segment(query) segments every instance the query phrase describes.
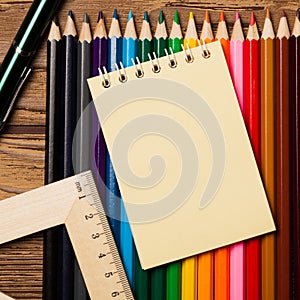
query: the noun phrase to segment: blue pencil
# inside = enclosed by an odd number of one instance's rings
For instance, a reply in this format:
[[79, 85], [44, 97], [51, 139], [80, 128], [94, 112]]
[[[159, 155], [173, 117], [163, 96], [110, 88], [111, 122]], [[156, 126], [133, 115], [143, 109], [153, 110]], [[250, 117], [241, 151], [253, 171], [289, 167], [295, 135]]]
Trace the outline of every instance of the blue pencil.
[[[106, 158], [106, 185], [107, 189], [106, 194], [106, 211], [108, 215], [108, 218], [118, 249], [120, 249], [120, 220], [119, 222], [120, 214], [120, 194], [117, 183], [115, 175], [108, 152], [107, 151]], [[116, 63], [119, 65], [122, 58], [122, 38], [119, 23], [117, 11], [115, 8], [108, 38], [108, 60], [107, 62], [108, 72], [116, 70]]]
[[[131, 230], [128, 221], [125, 209], [123, 202], [121, 204], [121, 216], [120, 231], [121, 235], [120, 244], [121, 255], [126, 273], [131, 287], [134, 292], [134, 272], [135, 268], [134, 259], [134, 250], [135, 252]], [[128, 20], [125, 31], [123, 41], [123, 49], [122, 60], [124, 67], [128, 67], [132, 65], [132, 58], [135, 59], [137, 55], [137, 37], [133, 18], [132, 11], [130, 11], [128, 16]]]

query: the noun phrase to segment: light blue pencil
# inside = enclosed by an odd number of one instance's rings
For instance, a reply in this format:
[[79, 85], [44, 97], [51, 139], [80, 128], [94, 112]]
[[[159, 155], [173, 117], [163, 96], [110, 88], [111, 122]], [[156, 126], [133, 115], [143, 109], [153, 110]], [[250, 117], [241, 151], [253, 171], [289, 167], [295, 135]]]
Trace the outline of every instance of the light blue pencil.
[[[133, 291], [134, 291], [134, 272], [135, 268], [134, 259], [134, 245], [131, 230], [128, 221], [125, 209], [123, 202], [121, 204], [121, 217], [120, 230], [121, 236], [120, 243], [121, 255], [126, 273], [130, 284]], [[132, 58], [135, 59], [137, 55], [137, 36], [134, 23], [132, 11], [130, 11], [128, 16], [128, 20], [124, 34], [123, 43], [122, 60], [124, 67], [128, 67], [132, 65]]]

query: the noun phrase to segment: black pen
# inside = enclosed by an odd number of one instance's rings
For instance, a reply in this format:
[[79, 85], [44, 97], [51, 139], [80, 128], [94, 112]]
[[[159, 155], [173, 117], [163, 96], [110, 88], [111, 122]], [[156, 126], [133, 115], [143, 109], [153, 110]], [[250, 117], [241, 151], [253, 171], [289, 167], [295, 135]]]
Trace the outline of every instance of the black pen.
[[7, 120], [17, 96], [23, 84], [31, 71], [30, 65], [31, 61], [44, 32], [52, 18], [61, 1], [62, 0], [35, 0], [31, 6], [14, 40], [5, 57], [0, 69], [0, 130], [2, 129]]

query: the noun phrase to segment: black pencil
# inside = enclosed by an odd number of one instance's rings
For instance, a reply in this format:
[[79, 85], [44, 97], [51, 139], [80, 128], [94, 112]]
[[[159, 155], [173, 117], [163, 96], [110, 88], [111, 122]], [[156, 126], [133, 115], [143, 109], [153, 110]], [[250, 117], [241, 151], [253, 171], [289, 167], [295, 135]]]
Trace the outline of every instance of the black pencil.
[[[77, 35], [72, 13], [70, 10], [69, 12], [62, 40], [62, 85], [61, 89], [62, 93], [60, 111], [60, 116], [59, 125], [61, 129], [59, 156], [60, 159], [59, 164], [59, 179], [65, 178], [73, 175], [72, 156], [72, 144], [74, 131], [76, 111], [76, 81], [77, 41]], [[74, 252], [72, 247], [65, 227], [62, 228], [61, 235], [61, 239], [60, 250], [61, 254], [59, 262], [59, 273], [57, 277], [58, 294], [61, 299], [73, 299], [74, 295]]]
[[[75, 137], [76, 141], [76, 150], [75, 173], [77, 173], [89, 170], [91, 167], [91, 111], [89, 104], [91, 102], [89, 89], [87, 83], [87, 78], [91, 77], [92, 73], [91, 66], [91, 45], [92, 37], [87, 13], [85, 14], [81, 30], [79, 36], [77, 55], [77, 109], [76, 118], [77, 120]], [[74, 272], [74, 300], [83, 300], [87, 299], [87, 292], [77, 261], [75, 261]]]
[[[51, 25], [47, 43], [47, 90], [46, 113], [46, 147], [45, 170], [45, 184], [48, 184], [57, 180], [57, 168], [58, 164], [57, 159], [57, 145], [58, 131], [59, 129], [57, 125], [59, 101], [60, 100], [61, 62], [61, 36], [59, 27], [56, 17]], [[57, 267], [58, 255], [57, 245], [59, 244], [59, 228], [57, 227], [46, 231], [44, 237], [44, 261], [43, 280], [44, 284], [43, 289], [43, 299], [57, 299], [56, 288], [56, 275], [58, 271]]]

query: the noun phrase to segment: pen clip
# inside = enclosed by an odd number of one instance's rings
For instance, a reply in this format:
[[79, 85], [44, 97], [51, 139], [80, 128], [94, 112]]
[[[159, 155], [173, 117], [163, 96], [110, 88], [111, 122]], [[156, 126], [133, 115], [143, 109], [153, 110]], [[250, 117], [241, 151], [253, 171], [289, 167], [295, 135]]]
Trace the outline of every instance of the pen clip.
[[23, 85], [30, 73], [32, 69], [31, 67], [25, 67], [25, 68], [19, 80], [14, 93], [10, 104], [6, 114], [3, 119], [3, 123], [5, 123], [6, 122], [9, 115], [11, 111], [18, 94]]

